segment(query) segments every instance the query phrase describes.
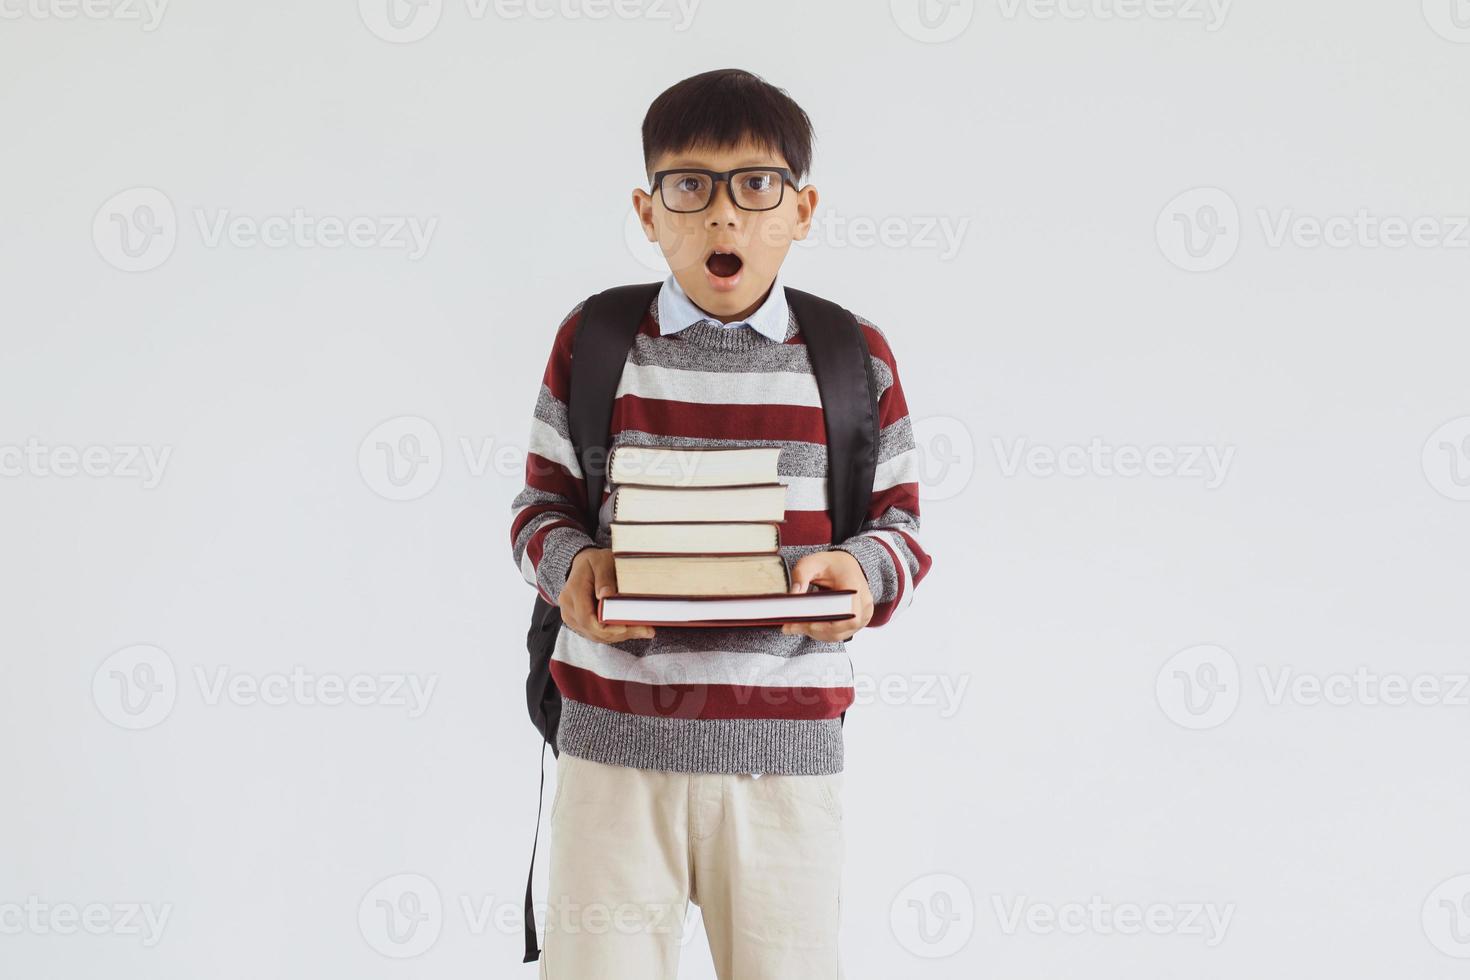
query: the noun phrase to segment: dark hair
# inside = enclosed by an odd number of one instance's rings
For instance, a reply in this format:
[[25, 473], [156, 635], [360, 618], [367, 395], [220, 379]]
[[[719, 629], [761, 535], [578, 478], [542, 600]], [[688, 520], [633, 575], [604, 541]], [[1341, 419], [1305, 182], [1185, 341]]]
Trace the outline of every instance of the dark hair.
[[676, 153], [699, 145], [730, 149], [746, 139], [771, 150], [780, 151], [798, 183], [805, 177], [811, 165], [813, 134], [811, 121], [803, 109], [783, 91], [750, 72], [739, 69], [716, 69], [686, 78], [661, 93], [649, 107], [641, 126], [646, 171], [651, 174], [655, 160], [664, 153]]

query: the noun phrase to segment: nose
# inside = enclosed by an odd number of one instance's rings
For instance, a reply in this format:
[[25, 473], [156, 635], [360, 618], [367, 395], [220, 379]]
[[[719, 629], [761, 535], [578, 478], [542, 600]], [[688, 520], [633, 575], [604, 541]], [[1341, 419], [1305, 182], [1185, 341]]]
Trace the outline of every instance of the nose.
[[710, 226], [725, 225], [733, 226], [739, 210], [734, 203], [728, 180], [721, 180], [716, 182], [713, 192], [713, 196], [707, 210], [707, 222]]

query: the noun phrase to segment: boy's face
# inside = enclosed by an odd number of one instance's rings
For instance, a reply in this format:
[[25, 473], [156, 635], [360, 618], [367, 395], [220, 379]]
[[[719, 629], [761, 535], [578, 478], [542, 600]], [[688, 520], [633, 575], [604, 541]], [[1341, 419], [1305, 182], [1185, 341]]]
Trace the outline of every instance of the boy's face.
[[[761, 306], [793, 241], [807, 237], [818, 196], [811, 184], [799, 189], [788, 183], [780, 193], [780, 203], [770, 210], [745, 210], [735, 205], [727, 180], [716, 183], [707, 209], [689, 212], [670, 210], [659, 190], [634, 189], [632, 198], [647, 239], [658, 243], [678, 283], [697, 306], [727, 322], [744, 319]], [[653, 172], [690, 167], [724, 172], [739, 167], [788, 167], [781, 153], [745, 141], [734, 148], [692, 147], [677, 153], [666, 153], [653, 162]], [[761, 186], [756, 175], [734, 175], [735, 180], [754, 177], [749, 186]], [[736, 257], [712, 258], [717, 251], [731, 253]]]

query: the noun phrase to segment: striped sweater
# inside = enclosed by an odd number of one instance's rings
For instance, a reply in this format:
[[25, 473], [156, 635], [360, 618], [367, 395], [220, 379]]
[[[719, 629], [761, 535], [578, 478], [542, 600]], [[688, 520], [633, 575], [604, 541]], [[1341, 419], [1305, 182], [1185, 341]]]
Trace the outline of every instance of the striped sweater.
[[[858, 559], [874, 599], [870, 628], [884, 625], [908, 605], [932, 562], [919, 540], [918, 456], [896, 364], [883, 332], [860, 316], [880, 393], [878, 462], [868, 513], [858, 535], [833, 543], [826, 496], [827, 455], [820, 395], [794, 311], [781, 344], [745, 325], [730, 328], [703, 321], [661, 337], [657, 301], [650, 305], [623, 368], [611, 419], [611, 446], [780, 446], [778, 477], [788, 488], [780, 551], [789, 569], [807, 553], [841, 549]], [[660, 626], [653, 637], [603, 645], [563, 627], [558, 634], [550, 671], [564, 698], [556, 748], [579, 758], [649, 769], [741, 773], [830, 773], [843, 770], [841, 714], [854, 700], [852, 668], [844, 644], [782, 633], [780, 627], [705, 628]], [[559, 325], [534, 409], [523, 488], [512, 501], [511, 541], [514, 560], [526, 580], [549, 602], [556, 603], [576, 553], [588, 546], [610, 547], [609, 488], [604, 488], [598, 529], [586, 528], [581, 507], [587, 493], [569, 435], [567, 408], [573, 341], [582, 308], [579, 303]]]

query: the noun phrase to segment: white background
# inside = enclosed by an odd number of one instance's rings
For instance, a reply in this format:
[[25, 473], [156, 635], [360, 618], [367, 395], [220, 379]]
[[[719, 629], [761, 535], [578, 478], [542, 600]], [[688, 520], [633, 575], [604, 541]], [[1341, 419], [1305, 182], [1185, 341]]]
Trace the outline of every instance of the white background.
[[[628, 224], [630, 190], [643, 179], [638, 126], [651, 99], [679, 78], [715, 67], [744, 66], [787, 90], [815, 120], [819, 229], [787, 259], [788, 282], [838, 300], [881, 326], [893, 346], [924, 456], [923, 536], [935, 566], [902, 618], [852, 641], [862, 701], [847, 717], [845, 957], [849, 977], [1459, 977], [1470, 967], [1470, 874], [1465, 556], [1470, 545], [1469, 233], [1470, 9], [1463, 0], [1113, 4], [1113, 0], [931, 4], [734, 2], [593, 8], [432, 2], [388, 21], [386, 1], [314, 3], [172, 1], [155, 22], [143, 7], [0, 0], [0, 464], [0, 973], [15, 978], [521, 977], [519, 907], [535, 811], [537, 741], [522, 700], [530, 592], [511, 560], [508, 526], [536, 392], [556, 323], [590, 291], [664, 274]], [[247, 692], [297, 668], [317, 681], [377, 685], [378, 703], [325, 705], [295, 691], [268, 705]], [[311, 222], [369, 219], [363, 244], [330, 247], [304, 230], [268, 246], [241, 236], [297, 209]], [[411, 941], [387, 934], [378, 902], [407, 891], [429, 900]], [[1110, 454], [1163, 447], [1154, 474], [1119, 474]], [[410, 675], [433, 688], [423, 709], [390, 702], [388, 684]], [[431, 230], [421, 255], [393, 245], [393, 218]], [[378, 443], [425, 459], [398, 487]], [[1151, 935], [1116, 912], [1150, 907], [1170, 925]], [[121, 906], [169, 914], [154, 942]], [[1214, 481], [1188, 463], [1207, 448], [1230, 455]], [[680, 976], [713, 976], [697, 936]], [[1092, 902], [1111, 907], [1056, 928], [1046, 918]], [[155, 481], [127, 454], [169, 452]], [[1337, 228], [1339, 245], [1313, 243], [1312, 222]], [[1420, 218], [1420, 242], [1383, 243]], [[1397, 705], [1389, 676], [1422, 692]], [[66, 464], [92, 447], [92, 475]], [[90, 905], [100, 935], [76, 927]]]

